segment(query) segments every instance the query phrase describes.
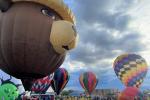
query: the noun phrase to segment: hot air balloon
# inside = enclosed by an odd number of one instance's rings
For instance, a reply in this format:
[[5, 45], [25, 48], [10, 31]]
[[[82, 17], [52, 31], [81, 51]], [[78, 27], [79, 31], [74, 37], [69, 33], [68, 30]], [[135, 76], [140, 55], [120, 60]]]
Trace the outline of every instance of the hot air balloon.
[[19, 94], [18, 87], [22, 85], [20, 84], [16, 84], [11, 81], [12, 77], [10, 75], [10, 79], [5, 80], [1, 79], [0, 92], [0, 100], [16, 100], [18, 98]]
[[80, 83], [82, 87], [85, 91], [87, 94], [88, 92], [89, 96], [96, 87], [98, 82], [98, 80], [93, 72], [86, 72], [82, 74], [81, 74], [79, 78]]
[[14, 84], [8, 83], [1, 85], [0, 88], [0, 100], [16, 100], [18, 98], [19, 94], [19, 92], [17, 88]]
[[35, 81], [34, 82], [31, 88], [31, 91], [32, 93], [45, 94], [49, 87], [50, 87], [52, 79], [53, 79], [54, 74], [51, 74], [43, 78], [39, 79]]
[[74, 24], [74, 17], [72, 13], [68, 7], [64, 4], [62, 0], [0, 0], [0, 48], [0, 68], [8, 74], [20, 79], [23, 79], [23, 84], [26, 84], [24, 80], [30, 81], [34, 79], [42, 78], [52, 73], [61, 66], [64, 61], [66, 55], [68, 51], [76, 47], [77, 40], [78, 36], [75, 29]]
[[139, 88], [133, 87], [127, 87], [119, 96], [119, 100], [143, 100], [142, 97], [143, 99], [143, 94], [137, 89]]
[[54, 76], [52, 81], [51, 84], [52, 89], [53, 89], [58, 96], [60, 93], [65, 87], [69, 80], [69, 75], [66, 69], [62, 68], [57, 69], [54, 73]]
[[134, 54], [124, 54], [120, 56], [116, 58], [116, 59], [113, 66], [114, 66], [114, 70], [119, 79], [128, 87], [128, 86], [139, 87], [142, 83], [146, 75], [148, 68], [147, 69], [147, 64], [144, 58], [143, 59], [140, 55]]

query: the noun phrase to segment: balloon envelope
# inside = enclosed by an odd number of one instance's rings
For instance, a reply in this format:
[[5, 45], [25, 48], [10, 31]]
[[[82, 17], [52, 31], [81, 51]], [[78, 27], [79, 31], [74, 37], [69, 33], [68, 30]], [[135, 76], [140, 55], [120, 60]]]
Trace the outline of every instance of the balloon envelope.
[[148, 70], [146, 61], [141, 56], [134, 54], [124, 54], [116, 58], [115, 62], [114, 63], [114, 70], [119, 79], [127, 86], [130, 86], [139, 87], [142, 83], [146, 75], [147, 71]]
[[133, 87], [128, 87], [120, 94], [119, 99], [120, 100], [135, 100], [135, 98], [138, 98], [136, 100], [142, 100], [143, 96], [143, 94], [137, 89], [139, 88]]
[[19, 95], [19, 90], [18, 92], [17, 86], [14, 86], [16, 85], [9, 83], [7, 83], [0, 86], [0, 100], [16, 100], [17, 99]]
[[31, 92], [34, 93], [39, 93], [37, 94], [43, 93], [44, 94], [50, 86], [51, 84], [51, 82], [53, 78], [54, 74], [51, 74], [43, 78], [37, 80], [33, 82], [33, 84], [31, 88]]
[[[54, 19], [50, 16], [46, 18], [42, 13], [39, 13], [42, 8], [47, 6], [45, 6], [37, 3], [29, 2], [31, 3], [23, 2], [19, 3], [13, 2], [9, 10], [4, 13], [0, 13], [0, 30], [1, 28], [0, 35], [0, 64], [1, 69], [7, 73], [19, 79], [36, 78], [36, 79], [44, 77], [52, 73], [58, 68], [59, 68], [64, 61], [66, 54], [67, 53], [60, 54], [55, 51], [54, 47], [50, 41], [51, 32], [53, 20]], [[55, 15], [56, 15], [57, 20], [61, 20], [61, 17], [57, 15], [57, 11], [55, 13], [53, 9], [48, 9], [53, 12], [51, 13]], [[10, 1], [19, 1], [17, 0], [7, 0]], [[38, 16], [35, 19], [34, 15]], [[35, 0], [35, 2], [39, 1], [40, 0]], [[4, 1], [8, 1], [6, 0], [1, 0]], [[18, 0], [21, 1], [23, 0]]]
[[94, 73], [90, 72], [86, 72], [82, 74], [81, 74], [79, 78], [80, 83], [83, 89], [87, 92], [89, 93], [87, 94], [91, 94], [93, 90], [94, 90], [97, 85], [98, 81]]
[[56, 93], [58, 96], [60, 93], [65, 87], [69, 80], [69, 75], [66, 69], [62, 68], [57, 69], [54, 73], [54, 76], [52, 81], [51, 84], [52, 88]]

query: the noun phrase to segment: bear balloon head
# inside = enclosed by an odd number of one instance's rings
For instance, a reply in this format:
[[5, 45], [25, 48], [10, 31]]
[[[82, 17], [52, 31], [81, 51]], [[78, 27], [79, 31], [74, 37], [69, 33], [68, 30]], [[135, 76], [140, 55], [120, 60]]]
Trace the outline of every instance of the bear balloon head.
[[74, 24], [74, 17], [72, 13], [68, 7], [64, 4], [62, 0], [1, 0], [0, 3], [0, 11], [1, 9], [0, 16], [0, 63], [1, 69], [9, 74], [21, 79], [34, 78], [40, 78], [50, 74], [60, 67], [62, 63], [63, 63], [67, 52], [72, 49], [76, 47], [78, 36], [75, 29]]

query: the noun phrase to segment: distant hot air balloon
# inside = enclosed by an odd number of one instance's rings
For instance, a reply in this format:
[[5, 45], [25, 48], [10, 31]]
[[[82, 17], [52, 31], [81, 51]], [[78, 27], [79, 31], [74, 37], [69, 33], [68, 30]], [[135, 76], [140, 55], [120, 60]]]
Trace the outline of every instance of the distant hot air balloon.
[[57, 69], [54, 73], [54, 76], [52, 81], [51, 84], [52, 88], [56, 93], [58, 96], [60, 93], [65, 87], [69, 80], [69, 75], [66, 69], [62, 68]]
[[127, 87], [119, 96], [119, 100], [143, 100], [142, 97], [143, 99], [143, 94], [137, 89], [139, 88], [133, 87]]
[[51, 84], [51, 82], [53, 78], [54, 74], [51, 74], [43, 78], [37, 80], [33, 82], [33, 84], [31, 88], [31, 92], [34, 93], [42, 94], [41, 93], [43, 94], [47, 91]]
[[114, 70], [119, 79], [126, 85], [124, 86], [130, 86], [139, 87], [142, 83], [146, 75], [147, 71], [148, 70], [146, 61], [141, 56], [134, 54], [124, 54], [116, 58], [115, 62], [114, 63]]
[[94, 73], [90, 72], [86, 72], [82, 74], [81, 74], [79, 78], [80, 83], [82, 87], [85, 91], [86, 92], [89, 94], [91, 94], [94, 89], [96, 88], [98, 81], [98, 80], [95, 75]]

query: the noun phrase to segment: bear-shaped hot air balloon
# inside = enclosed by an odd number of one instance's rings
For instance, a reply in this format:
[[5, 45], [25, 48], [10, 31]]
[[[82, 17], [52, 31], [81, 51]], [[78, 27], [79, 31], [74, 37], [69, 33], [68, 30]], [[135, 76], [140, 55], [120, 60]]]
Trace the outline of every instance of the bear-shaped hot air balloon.
[[13, 76], [17, 78], [23, 79], [34, 78], [41, 78], [46, 76], [50, 74], [55, 71], [55, 69], [59, 68], [60, 66], [64, 61], [67, 52], [72, 49], [76, 47], [77, 38], [78, 36], [76, 32], [76, 30], [74, 26], [74, 17], [72, 13], [68, 7], [64, 4], [62, 0], [0, 0], [0, 68], [4, 71]]

